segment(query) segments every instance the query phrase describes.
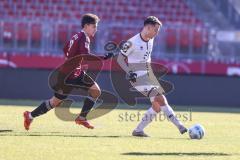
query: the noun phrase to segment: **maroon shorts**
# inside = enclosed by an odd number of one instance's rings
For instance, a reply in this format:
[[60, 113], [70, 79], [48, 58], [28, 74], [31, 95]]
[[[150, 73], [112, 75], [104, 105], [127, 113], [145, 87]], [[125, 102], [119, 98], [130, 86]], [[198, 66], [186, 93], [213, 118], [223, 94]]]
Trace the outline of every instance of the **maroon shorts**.
[[[88, 75], [84, 72], [82, 72], [79, 77], [74, 78], [70, 78], [66, 80], [66, 84], [73, 85], [75, 85], [84, 90], [89, 90], [89, 88], [93, 86], [96, 82]], [[67, 94], [63, 94], [56, 92], [54, 94], [55, 97], [62, 100], [67, 98], [69, 94], [71, 94], [72, 89], [70, 89], [64, 92]]]

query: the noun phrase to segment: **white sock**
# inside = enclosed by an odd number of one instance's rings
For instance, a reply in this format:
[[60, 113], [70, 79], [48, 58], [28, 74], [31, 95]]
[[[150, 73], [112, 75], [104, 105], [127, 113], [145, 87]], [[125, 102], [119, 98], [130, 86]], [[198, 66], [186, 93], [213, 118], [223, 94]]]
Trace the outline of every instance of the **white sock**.
[[30, 112], [29, 114], [29, 118], [32, 119], [34, 118], [32, 116]]
[[152, 107], [148, 109], [146, 113], [145, 113], [143, 118], [142, 118], [141, 122], [140, 122], [135, 130], [135, 131], [139, 132], [143, 131], [146, 126], [150, 123], [151, 123], [152, 120], [156, 117], [157, 113], [157, 112], [152, 109]]
[[175, 115], [175, 114], [172, 108], [170, 107], [172, 106], [166, 105], [165, 106], [161, 106], [161, 109], [165, 115], [166, 117], [167, 115], [167, 117], [175, 126], [179, 128], [180, 127], [184, 125], [179, 121]]

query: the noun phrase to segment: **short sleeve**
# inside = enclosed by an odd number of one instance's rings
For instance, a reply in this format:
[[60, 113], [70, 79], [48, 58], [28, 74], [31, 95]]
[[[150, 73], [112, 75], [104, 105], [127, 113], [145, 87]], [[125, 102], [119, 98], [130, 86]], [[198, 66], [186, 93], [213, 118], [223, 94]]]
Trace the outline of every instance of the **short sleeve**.
[[65, 54], [67, 58], [69, 58], [82, 54], [89, 54], [90, 50], [89, 49], [89, 43], [91, 42], [87, 41], [86, 37], [83, 33], [81, 34], [75, 34], [68, 43], [67, 45], [64, 49]]

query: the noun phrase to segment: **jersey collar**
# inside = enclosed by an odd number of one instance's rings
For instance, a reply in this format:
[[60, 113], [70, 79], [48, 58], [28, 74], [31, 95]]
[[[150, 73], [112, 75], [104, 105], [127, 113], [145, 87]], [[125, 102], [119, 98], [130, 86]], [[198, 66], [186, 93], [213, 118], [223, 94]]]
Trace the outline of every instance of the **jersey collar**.
[[86, 35], [85, 36], [89, 38], [86, 32], [82, 29], [81, 32], [82, 32]]
[[81, 32], [83, 32], [86, 37], [86, 38], [90, 43], [90, 38], [84, 30], [82, 28]]
[[141, 40], [147, 43], [148, 42], [150, 42], [145, 40], [144, 40], [141, 35], [141, 33], [139, 33]]

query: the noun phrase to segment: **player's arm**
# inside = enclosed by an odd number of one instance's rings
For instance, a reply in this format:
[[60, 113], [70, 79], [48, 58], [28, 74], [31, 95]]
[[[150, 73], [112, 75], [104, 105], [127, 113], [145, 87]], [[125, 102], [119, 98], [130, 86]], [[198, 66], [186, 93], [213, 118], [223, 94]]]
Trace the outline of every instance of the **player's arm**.
[[129, 66], [128, 65], [127, 60], [128, 62], [128, 57], [121, 53], [121, 52], [118, 54], [117, 61], [118, 63], [123, 70], [127, 73], [129, 73], [131, 70]]
[[128, 75], [128, 79], [133, 82], [136, 82], [137, 74], [132, 72], [132, 70], [130, 66], [128, 64], [128, 56], [134, 51], [134, 47], [131, 42], [126, 42], [121, 49], [119, 54], [118, 55], [117, 61], [120, 66]]
[[64, 51], [66, 59], [69, 59], [74, 57], [80, 54], [88, 54], [88, 50], [85, 46], [85, 43], [86, 41], [83, 36], [76, 34], [75, 34], [67, 44], [64, 48]]
[[99, 55], [98, 57], [103, 60], [106, 60], [110, 58], [114, 57], [114, 54], [110, 52], [111, 53], [107, 53], [104, 55]]
[[80, 39], [78, 38], [80, 38], [76, 33], [65, 45], [63, 49], [65, 57], [65, 61], [64, 65], [61, 66], [60, 71], [61, 73], [68, 74], [73, 71], [72, 69], [77, 67], [74, 66], [79, 65], [79, 61], [80, 63], [82, 59], [81, 57], [75, 59], [74, 57], [78, 55], [80, 48]]
[[128, 73], [132, 70], [131, 69], [128, 64], [128, 56], [134, 51], [134, 47], [132, 43], [129, 41], [128, 41], [124, 43], [120, 49], [120, 53], [118, 55], [117, 61], [121, 68], [127, 73]]

